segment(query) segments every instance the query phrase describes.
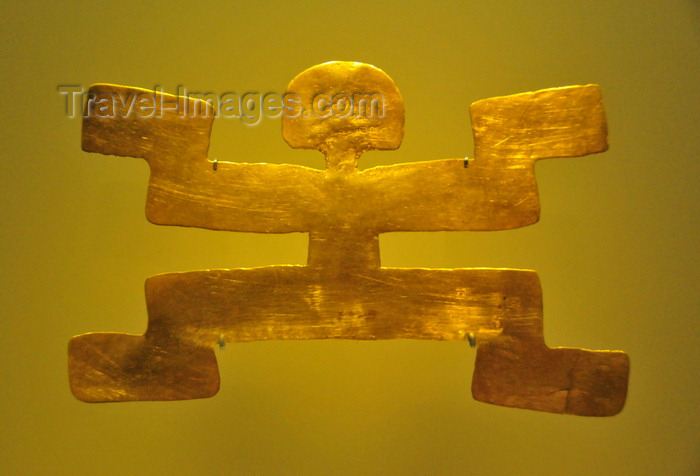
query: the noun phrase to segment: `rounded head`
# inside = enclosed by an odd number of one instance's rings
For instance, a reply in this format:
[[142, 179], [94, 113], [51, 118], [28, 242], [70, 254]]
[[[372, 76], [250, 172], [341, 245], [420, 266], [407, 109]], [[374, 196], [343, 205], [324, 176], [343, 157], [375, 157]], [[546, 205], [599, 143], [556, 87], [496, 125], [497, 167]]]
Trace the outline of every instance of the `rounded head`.
[[354, 151], [358, 154], [368, 150], [391, 150], [399, 147], [403, 137], [404, 111], [402, 98], [393, 80], [380, 69], [364, 63], [337, 61], [314, 66], [302, 72], [289, 83], [285, 96], [286, 113], [282, 117], [282, 131], [285, 141], [293, 148], [315, 149], [327, 154], [331, 151], [341, 150]]

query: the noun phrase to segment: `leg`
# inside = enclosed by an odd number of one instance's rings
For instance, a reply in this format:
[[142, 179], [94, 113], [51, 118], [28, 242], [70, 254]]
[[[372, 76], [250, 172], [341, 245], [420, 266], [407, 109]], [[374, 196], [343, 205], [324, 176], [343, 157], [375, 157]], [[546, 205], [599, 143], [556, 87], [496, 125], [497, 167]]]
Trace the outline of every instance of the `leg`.
[[145, 286], [148, 315], [148, 329], [144, 335], [113, 333], [92, 333], [74, 337], [69, 344], [69, 378], [72, 392], [78, 399], [89, 402], [156, 400], [177, 400], [212, 397], [219, 390], [219, 373], [213, 348], [222, 334], [230, 341], [258, 340], [274, 333], [274, 316], [283, 312], [289, 303], [302, 301], [300, 290], [304, 290], [305, 270], [300, 267], [269, 267], [245, 270], [218, 270], [163, 274], [148, 278]]
[[[559, 413], [594, 416], [611, 416], [622, 410], [626, 396], [629, 367], [629, 359], [623, 352], [609, 351], [596, 351], [568, 348], [548, 348], [543, 341], [541, 293], [538, 277], [534, 272], [522, 271], [522, 277], [529, 284], [510, 288], [514, 295], [504, 296], [504, 314], [502, 335], [479, 341], [472, 387], [474, 399], [492, 404]], [[530, 300], [535, 313], [521, 314], [519, 307], [523, 298]]]
[[[159, 333], [148, 332], [144, 335], [116, 333], [92, 333], [76, 336], [69, 342], [69, 379], [72, 391], [76, 398], [88, 402], [161, 400], [178, 400], [210, 397], [217, 393], [219, 386], [218, 368], [212, 347], [179, 338], [176, 328]], [[151, 277], [146, 282], [146, 298], [150, 324], [153, 315], [163, 315], [157, 312], [162, 306], [162, 295], [153, 295], [153, 287], [162, 288], [163, 284], [177, 280], [182, 274], [174, 273]], [[169, 299], [165, 296], [166, 306]]]

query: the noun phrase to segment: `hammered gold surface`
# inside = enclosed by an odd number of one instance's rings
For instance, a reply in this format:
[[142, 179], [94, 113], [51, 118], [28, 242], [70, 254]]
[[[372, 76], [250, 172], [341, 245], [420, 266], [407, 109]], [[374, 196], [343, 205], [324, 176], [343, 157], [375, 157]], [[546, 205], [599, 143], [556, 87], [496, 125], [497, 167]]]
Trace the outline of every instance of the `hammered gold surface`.
[[[606, 121], [597, 85], [553, 89], [479, 101], [471, 109], [475, 138], [475, 155], [466, 168], [464, 158], [400, 164], [360, 171], [357, 163], [363, 151], [398, 148], [403, 135], [404, 112], [401, 96], [392, 80], [381, 70], [361, 63], [333, 62], [307, 69], [291, 82], [286, 92], [296, 94], [307, 113], [319, 95], [382, 98], [381, 114], [320, 117], [313, 113], [282, 117], [283, 138], [293, 147], [317, 149], [326, 155], [325, 171], [300, 166], [213, 162], [206, 157], [213, 115], [206, 108], [189, 118], [179, 114], [186, 100], [162, 94], [156, 102], [181, 104], [178, 111], [156, 109], [161, 117], [86, 114], [82, 148], [96, 153], [146, 158], [151, 170], [146, 215], [153, 223], [261, 233], [309, 232], [308, 265], [170, 273], [151, 277], [145, 282], [149, 324], [144, 336], [99, 333], [76, 336], [69, 346], [70, 383], [75, 396], [85, 401], [166, 400], [208, 397], [218, 390], [219, 376], [212, 348], [220, 343], [276, 339], [387, 339], [396, 338], [462, 340], [475, 336], [479, 344], [472, 391], [478, 401], [559, 413], [605, 416], [620, 412], [625, 400], [629, 362], [625, 353], [546, 347], [543, 340], [541, 290], [536, 272], [506, 269], [401, 269], [380, 267], [378, 234], [391, 231], [504, 230], [536, 223], [540, 214], [533, 164], [539, 158], [577, 156], [607, 150]], [[135, 95], [140, 89], [96, 84], [91, 90], [92, 95]]]

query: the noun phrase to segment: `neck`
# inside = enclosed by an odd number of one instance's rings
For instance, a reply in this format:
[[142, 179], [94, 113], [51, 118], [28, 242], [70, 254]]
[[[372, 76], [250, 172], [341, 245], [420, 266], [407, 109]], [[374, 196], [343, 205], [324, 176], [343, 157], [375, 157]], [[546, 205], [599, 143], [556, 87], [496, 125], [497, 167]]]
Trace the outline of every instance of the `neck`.
[[347, 148], [340, 149], [331, 145], [325, 153], [326, 159], [326, 171], [344, 174], [349, 174], [358, 171], [358, 167], [357, 166], [360, 153], [353, 149]]

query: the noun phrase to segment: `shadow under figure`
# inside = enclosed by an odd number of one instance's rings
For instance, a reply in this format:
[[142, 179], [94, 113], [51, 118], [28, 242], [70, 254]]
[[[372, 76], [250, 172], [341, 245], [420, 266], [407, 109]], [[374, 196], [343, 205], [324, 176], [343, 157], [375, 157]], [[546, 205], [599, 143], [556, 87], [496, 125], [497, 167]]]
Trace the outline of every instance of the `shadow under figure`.
[[[607, 150], [607, 126], [597, 85], [565, 87], [479, 101], [470, 106], [476, 147], [473, 160], [461, 158], [402, 164], [359, 170], [356, 164], [363, 151], [398, 149], [403, 136], [404, 103], [392, 78], [370, 64], [334, 61], [310, 68], [289, 83], [288, 95], [300, 99], [282, 114], [282, 133], [290, 147], [320, 150], [326, 157], [325, 171], [300, 166], [211, 161], [207, 157], [213, 112], [206, 104], [159, 93], [154, 95], [154, 115], [119, 114], [111, 99], [137, 96], [145, 90], [111, 85], [93, 85], [83, 125], [83, 150], [146, 159], [151, 169], [146, 215], [152, 223], [244, 232], [276, 233], [309, 232], [308, 265], [211, 270], [155, 275], [146, 281], [148, 328], [144, 335], [93, 333], [73, 337], [69, 346], [69, 376], [74, 396], [88, 402], [191, 399], [213, 396], [219, 389], [219, 375], [213, 348], [221, 343], [276, 339], [398, 339], [477, 340], [478, 346], [472, 389], [475, 399], [494, 404], [559, 413], [606, 416], [620, 412], [625, 402], [630, 361], [624, 352], [546, 347], [543, 336], [541, 288], [535, 271], [508, 269], [430, 269], [384, 268], [380, 266], [378, 234], [398, 231], [507, 230], [535, 223], [540, 216], [533, 162], [542, 158], [579, 156]], [[319, 98], [331, 98], [326, 109], [318, 107]], [[181, 114], [205, 106], [198, 114]], [[168, 111], [162, 104], [176, 105]]]

